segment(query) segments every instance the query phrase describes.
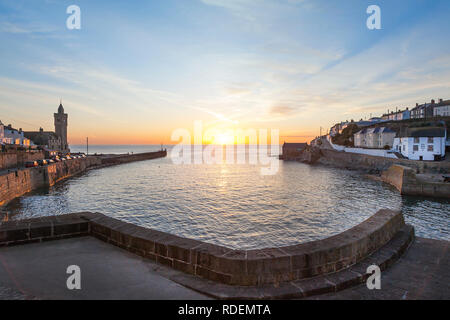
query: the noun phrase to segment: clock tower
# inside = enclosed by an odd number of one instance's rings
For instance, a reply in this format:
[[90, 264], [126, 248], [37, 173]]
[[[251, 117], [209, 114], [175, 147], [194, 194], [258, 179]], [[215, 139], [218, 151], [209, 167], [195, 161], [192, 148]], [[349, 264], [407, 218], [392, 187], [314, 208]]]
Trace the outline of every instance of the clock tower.
[[64, 113], [64, 109], [61, 101], [60, 104], [58, 108], [58, 112], [54, 114], [54, 118], [55, 132], [57, 136], [61, 138], [60, 152], [65, 153], [70, 152], [69, 148], [68, 147], [67, 136], [68, 118], [68, 114]]

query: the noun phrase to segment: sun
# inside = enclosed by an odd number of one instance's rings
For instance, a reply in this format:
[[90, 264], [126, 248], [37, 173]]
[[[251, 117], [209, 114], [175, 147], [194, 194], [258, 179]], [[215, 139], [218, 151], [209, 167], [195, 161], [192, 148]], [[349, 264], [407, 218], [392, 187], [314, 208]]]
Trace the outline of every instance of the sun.
[[221, 132], [214, 136], [214, 144], [223, 145], [233, 145], [235, 142], [235, 137], [229, 132]]

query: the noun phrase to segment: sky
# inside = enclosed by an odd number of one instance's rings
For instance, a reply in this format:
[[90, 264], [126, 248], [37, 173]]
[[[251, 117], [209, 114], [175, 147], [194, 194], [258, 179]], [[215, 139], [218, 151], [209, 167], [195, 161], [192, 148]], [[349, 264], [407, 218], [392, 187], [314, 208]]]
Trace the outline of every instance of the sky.
[[[204, 127], [221, 130], [240, 129], [279, 129], [280, 141], [299, 142], [309, 141], [340, 121], [378, 116], [387, 111], [414, 106], [418, 102], [450, 98], [450, 18], [450, 1], [446, 0], [370, 0], [166, 0], [162, 1], [0, 0], [0, 121], [30, 131], [39, 129], [54, 130], [53, 117], [61, 98], [69, 119], [69, 144], [82, 144], [88, 136], [91, 144], [170, 144], [172, 131], [181, 128], [192, 130], [196, 120], [203, 120]], [[368, 5], [378, 5], [381, 10], [381, 30], [369, 30], [366, 25]], [[81, 9], [81, 30], [68, 30], [66, 8], [75, 4]]]

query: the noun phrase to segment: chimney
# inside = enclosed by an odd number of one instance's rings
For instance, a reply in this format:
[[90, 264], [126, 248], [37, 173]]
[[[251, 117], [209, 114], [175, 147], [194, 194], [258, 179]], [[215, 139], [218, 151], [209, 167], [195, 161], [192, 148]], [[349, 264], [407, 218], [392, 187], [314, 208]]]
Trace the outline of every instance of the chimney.
[[431, 101], [432, 106], [433, 105], [435, 104], [435, 100], [433, 98]]
[[40, 132], [41, 134], [43, 132], [43, 128], [41, 126], [39, 130]]
[[416, 107], [420, 106], [418, 105], [420, 104], [416, 103]]

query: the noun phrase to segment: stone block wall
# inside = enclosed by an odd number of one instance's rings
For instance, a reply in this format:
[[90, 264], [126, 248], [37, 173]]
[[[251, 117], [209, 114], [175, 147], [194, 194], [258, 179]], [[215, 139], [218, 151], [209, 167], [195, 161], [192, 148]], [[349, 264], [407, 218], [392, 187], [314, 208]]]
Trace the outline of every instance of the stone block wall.
[[381, 176], [382, 180], [396, 187], [402, 195], [423, 196], [442, 198], [450, 198], [450, 183], [433, 182], [423, 181], [417, 178], [416, 174], [412, 168], [399, 165], [392, 165], [389, 169], [383, 172]]
[[0, 152], [0, 170], [23, 167], [26, 161], [34, 161], [46, 158], [45, 157], [45, 153], [41, 151], [37, 152], [30, 152], [18, 151], [16, 152]]
[[403, 159], [396, 159], [373, 156], [361, 154], [341, 152], [327, 149], [321, 149], [321, 156], [317, 163], [338, 167], [351, 169], [372, 170], [384, 171], [389, 169], [393, 164], [411, 167], [416, 173], [446, 173], [450, 172], [450, 162], [444, 161], [437, 161], [433, 162], [429, 161], [418, 161]]
[[0, 206], [4, 205], [15, 198], [23, 195], [38, 188], [52, 186], [60, 181], [75, 175], [82, 173], [91, 168], [98, 168], [126, 163], [130, 162], [148, 160], [167, 156], [167, 151], [161, 151], [159, 152], [154, 152], [129, 155], [107, 156], [90, 156], [86, 158], [76, 159], [56, 163], [43, 167], [15, 169], [14, 171], [0, 175]]
[[141, 256], [183, 272], [214, 281], [230, 285], [250, 286], [266, 284], [274, 284], [332, 273], [345, 269], [363, 260], [389, 242], [405, 226], [402, 213], [389, 210], [381, 210], [372, 217], [351, 229], [329, 238], [292, 246], [251, 250], [235, 250], [195, 240], [180, 237], [166, 233], [133, 225], [98, 213], [83, 213], [4, 223], [0, 225], [0, 246], [28, 243], [81, 235], [90, 235]]
[[0, 225], [0, 247], [18, 245], [45, 241], [62, 239], [79, 236], [85, 236], [89, 235], [89, 221], [85, 219], [84, 220], [80, 214], [69, 214], [67, 215], [43, 217], [18, 221], [12, 221], [2, 222]]
[[74, 175], [84, 172], [89, 168], [97, 166], [101, 164], [101, 160], [96, 157], [87, 157], [89, 158], [77, 159], [56, 163], [43, 167], [27, 168], [14, 170], [9, 173], [0, 176], [0, 206], [7, 204], [10, 201], [27, 193], [39, 188], [52, 186], [59, 181]]
[[152, 152], [135, 154], [127, 155], [129, 154], [123, 155], [113, 155], [105, 156], [101, 157], [102, 161], [102, 164], [107, 165], [114, 165], [132, 162], [139, 161], [149, 160], [159, 158], [165, 157], [167, 156], [167, 152], [165, 149], [164, 151]]

